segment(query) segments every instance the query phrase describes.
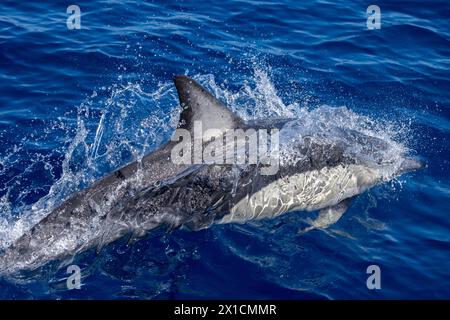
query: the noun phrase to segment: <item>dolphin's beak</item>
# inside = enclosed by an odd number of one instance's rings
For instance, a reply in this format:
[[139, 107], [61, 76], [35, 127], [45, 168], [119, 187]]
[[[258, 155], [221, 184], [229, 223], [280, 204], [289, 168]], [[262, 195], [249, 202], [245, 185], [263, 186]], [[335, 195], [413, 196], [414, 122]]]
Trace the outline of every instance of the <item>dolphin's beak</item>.
[[400, 167], [399, 172], [400, 174], [413, 171], [426, 167], [426, 163], [418, 159], [412, 158], [405, 158], [401, 164]]

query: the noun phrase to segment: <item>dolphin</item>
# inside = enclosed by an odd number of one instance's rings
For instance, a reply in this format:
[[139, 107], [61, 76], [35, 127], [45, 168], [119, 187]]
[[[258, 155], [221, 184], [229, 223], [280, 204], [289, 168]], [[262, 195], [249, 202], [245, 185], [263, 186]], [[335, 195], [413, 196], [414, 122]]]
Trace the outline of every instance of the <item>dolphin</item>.
[[[201, 124], [200, 134], [203, 138], [207, 132], [223, 133], [232, 130], [278, 130], [279, 147], [276, 151], [277, 169], [269, 174], [262, 171], [268, 168], [267, 155], [254, 163], [192, 163], [174, 160], [174, 150], [180, 147], [181, 135], [174, 134], [170, 140], [155, 151], [138, 160], [123, 167], [74, 195], [53, 210], [0, 254], [0, 270], [4, 273], [37, 269], [50, 261], [63, 260], [90, 248], [99, 250], [108, 244], [127, 235], [134, 240], [144, 236], [151, 230], [161, 226], [169, 229], [183, 227], [195, 230], [206, 228], [214, 224], [241, 223], [251, 220], [271, 218], [290, 211], [320, 211], [317, 220], [311, 222], [311, 228], [325, 228], [336, 221], [347, 209], [353, 198], [378, 184], [423, 167], [423, 162], [403, 155], [394, 162], [388, 161], [379, 156], [386, 147], [384, 140], [357, 132], [345, 132], [340, 142], [316, 139], [313, 135], [298, 134], [296, 130], [301, 125], [294, 119], [279, 119], [259, 121], [244, 121], [193, 79], [183, 75], [173, 77], [181, 107], [180, 120], [175, 132], [194, 133], [196, 124]], [[201, 151], [209, 147], [214, 139], [200, 141]], [[352, 144], [356, 140], [363, 148], [352, 152]]]

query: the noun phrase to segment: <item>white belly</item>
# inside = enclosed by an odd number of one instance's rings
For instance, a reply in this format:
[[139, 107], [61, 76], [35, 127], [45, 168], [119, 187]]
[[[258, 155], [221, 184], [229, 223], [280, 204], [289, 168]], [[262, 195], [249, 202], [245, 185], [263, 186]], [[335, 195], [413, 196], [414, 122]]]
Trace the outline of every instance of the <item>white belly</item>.
[[242, 222], [254, 219], [259, 219], [273, 217], [289, 211], [297, 210], [302, 211], [312, 211], [335, 205], [345, 199], [356, 195], [363, 192], [378, 182], [380, 178], [377, 170], [359, 165], [341, 165], [333, 167], [325, 167], [319, 170], [308, 171], [279, 179], [265, 186], [257, 192], [242, 199], [231, 209], [229, 214], [223, 217], [218, 223]]

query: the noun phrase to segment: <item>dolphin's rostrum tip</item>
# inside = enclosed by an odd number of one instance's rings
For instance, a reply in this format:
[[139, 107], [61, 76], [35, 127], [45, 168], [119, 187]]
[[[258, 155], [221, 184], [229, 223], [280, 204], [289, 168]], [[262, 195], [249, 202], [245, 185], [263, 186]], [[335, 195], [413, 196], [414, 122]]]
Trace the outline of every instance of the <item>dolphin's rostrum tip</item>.
[[426, 162], [420, 159], [415, 158], [411, 158], [407, 157], [409, 158], [405, 158], [401, 164], [400, 169], [400, 173], [404, 173], [414, 171], [421, 169], [428, 167], [427, 166]]

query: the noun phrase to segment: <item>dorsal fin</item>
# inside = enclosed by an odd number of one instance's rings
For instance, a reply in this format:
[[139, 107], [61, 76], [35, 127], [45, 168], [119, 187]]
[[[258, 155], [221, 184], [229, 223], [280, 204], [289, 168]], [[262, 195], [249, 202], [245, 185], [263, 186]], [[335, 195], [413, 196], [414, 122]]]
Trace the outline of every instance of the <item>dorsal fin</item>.
[[183, 109], [180, 115], [180, 121], [177, 128], [183, 128], [188, 130], [192, 130], [194, 121], [202, 121], [203, 132], [209, 129], [217, 129], [221, 130], [237, 128], [241, 126], [243, 122], [243, 120], [235, 115], [216, 98], [194, 80], [184, 75], [179, 75], [174, 77], [174, 81], [178, 94], [180, 103]]

